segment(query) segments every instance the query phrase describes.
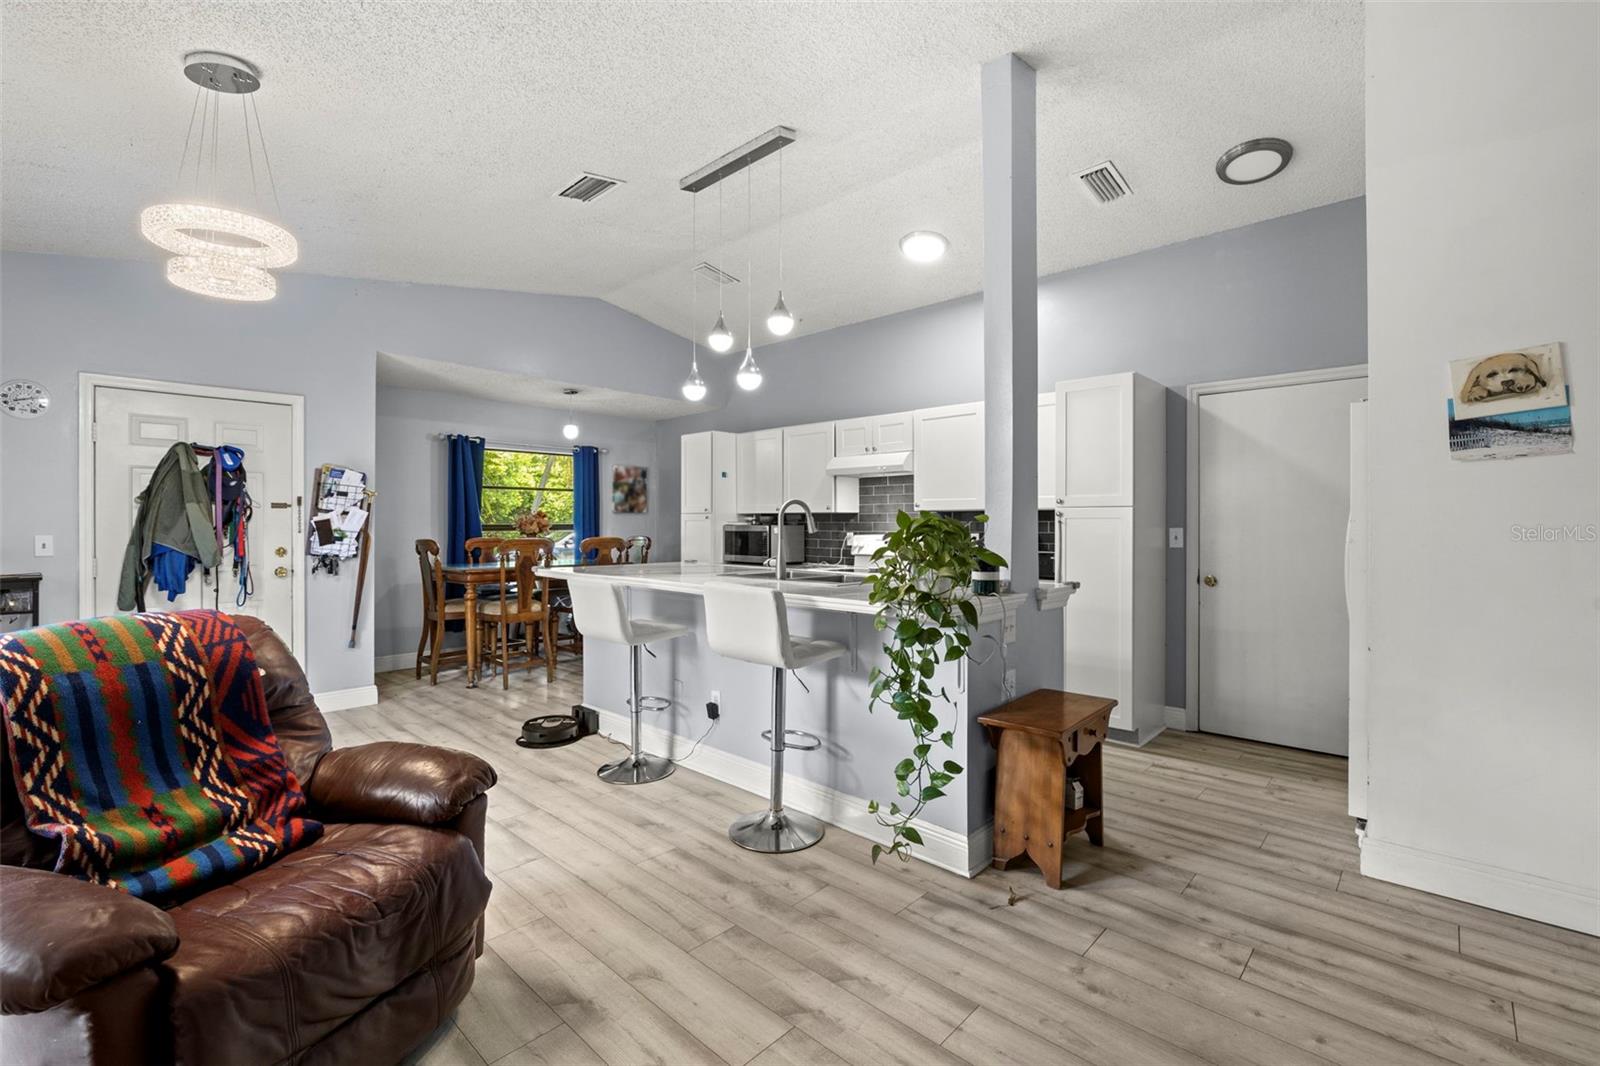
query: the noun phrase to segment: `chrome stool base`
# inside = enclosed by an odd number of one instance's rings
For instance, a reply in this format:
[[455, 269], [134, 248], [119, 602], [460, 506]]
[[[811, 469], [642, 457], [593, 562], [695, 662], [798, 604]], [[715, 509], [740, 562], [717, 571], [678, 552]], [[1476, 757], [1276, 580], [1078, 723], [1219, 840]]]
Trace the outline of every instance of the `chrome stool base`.
[[729, 838], [737, 845], [750, 851], [772, 854], [788, 853], [803, 850], [819, 842], [824, 837], [825, 825], [817, 819], [797, 812], [765, 810], [740, 817], [729, 828]]
[[676, 765], [668, 758], [642, 753], [638, 755], [631, 754], [615, 762], [604, 765], [597, 770], [597, 776], [608, 783], [622, 785], [644, 784], [660, 780], [672, 774]]

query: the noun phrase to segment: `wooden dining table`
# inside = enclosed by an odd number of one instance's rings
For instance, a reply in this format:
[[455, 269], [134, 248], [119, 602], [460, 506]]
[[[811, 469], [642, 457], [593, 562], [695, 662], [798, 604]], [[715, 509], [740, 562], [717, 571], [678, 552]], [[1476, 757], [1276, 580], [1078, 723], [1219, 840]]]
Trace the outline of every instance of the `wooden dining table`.
[[[499, 584], [503, 570], [500, 563], [496, 561], [472, 563], [443, 563], [441, 568], [445, 582], [464, 586], [465, 617], [468, 688], [478, 688], [478, 664], [480, 652], [480, 636], [477, 607], [480, 586]], [[565, 582], [553, 578], [547, 587], [552, 601], [558, 589], [565, 591]], [[558, 568], [571, 568], [576, 564], [570, 560], [556, 560], [549, 565]]]

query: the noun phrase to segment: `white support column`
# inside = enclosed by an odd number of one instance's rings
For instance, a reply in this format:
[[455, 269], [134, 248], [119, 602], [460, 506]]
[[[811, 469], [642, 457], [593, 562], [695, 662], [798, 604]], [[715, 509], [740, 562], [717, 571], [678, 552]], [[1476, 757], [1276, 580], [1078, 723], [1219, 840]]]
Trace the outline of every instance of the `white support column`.
[[985, 414], [985, 484], [989, 521], [986, 544], [1008, 558], [1013, 589], [1027, 592], [1038, 584], [1037, 511], [1037, 406], [1038, 360], [1035, 70], [1014, 54], [1009, 54], [984, 63], [981, 74], [984, 237], [983, 270]]

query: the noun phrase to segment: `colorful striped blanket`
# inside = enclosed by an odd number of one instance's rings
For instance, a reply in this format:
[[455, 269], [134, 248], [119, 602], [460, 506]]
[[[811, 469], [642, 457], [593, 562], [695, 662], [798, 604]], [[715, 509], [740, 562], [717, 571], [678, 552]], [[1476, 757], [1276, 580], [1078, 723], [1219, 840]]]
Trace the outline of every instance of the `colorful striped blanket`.
[[114, 616], [54, 625], [0, 636], [0, 699], [9, 754], [29, 829], [61, 841], [56, 871], [119, 888], [151, 902], [169, 902], [239, 876], [321, 836], [321, 824], [304, 818], [305, 798], [272, 730], [256, 663], [245, 635], [228, 616], [211, 610]]

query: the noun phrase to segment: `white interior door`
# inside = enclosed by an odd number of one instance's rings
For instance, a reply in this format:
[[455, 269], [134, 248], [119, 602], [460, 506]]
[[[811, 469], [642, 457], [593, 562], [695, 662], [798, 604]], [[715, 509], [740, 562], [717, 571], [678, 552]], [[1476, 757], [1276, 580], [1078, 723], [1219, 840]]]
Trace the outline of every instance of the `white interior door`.
[[1200, 395], [1197, 403], [1199, 552], [1198, 625], [1198, 717], [1201, 730], [1343, 756], [1348, 746], [1348, 628], [1344, 589], [1344, 545], [1350, 501], [1350, 404], [1366, 396], [1365, 377]]
[[241, 605], [237, 603], [238, 584], [227, 556], [220, 570], [221, 589], [214, 589], [198, 567], [190, 574], [186, 590], [173, 601], [151, 583], [146, 590], [147, 610], [168, 611], [218, 606], [224, 611], [259, 616], [296, 647], [293, 575], [302, 555], [294, 530], [293, 464], [295, 460], [293, 411], [287, 404], [196, 396], [95, 385], [93, 401], [93, 538], [91, 571], [93, 614], [115, 614], [121, 566], [136, 514], [136, 497], [143, 491], [162, 456], [176, 442], [237, 445], [242, 448], [254, 510], [246, 535], [255, 592]]

